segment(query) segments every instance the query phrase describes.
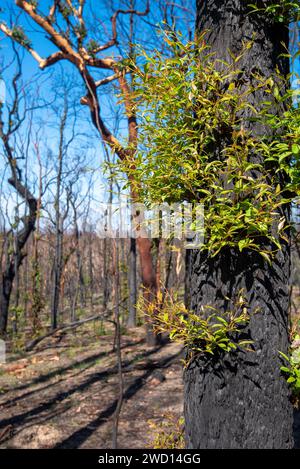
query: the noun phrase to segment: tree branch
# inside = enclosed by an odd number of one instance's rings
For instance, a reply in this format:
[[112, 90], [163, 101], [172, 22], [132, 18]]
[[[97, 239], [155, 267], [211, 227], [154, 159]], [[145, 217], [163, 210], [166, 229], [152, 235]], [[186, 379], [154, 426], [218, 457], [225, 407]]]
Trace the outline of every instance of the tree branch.
[[85, 68], [81, 73], [83, 79], [85, 83], [88, 93], [85, 97], [81, 98], [80, 102], [84, 105], [88, 105], [90, 109], [92, 121], [99, 133], [102, 137], [103, 141], [108, 144], [113, 151], [118, 155], [120, 159], [126, 159], [129, 155], [128, 151], [124, 148], [116, 137], [108, 130], [103, 121], [100, 114], [100, 108], [96, 89], [95, 82], [91, 76]]
[[95, 86], [98, 87], [102, 86], [103, 85], [107, 84], [115, 80], [120, 78], [121, 74], [121, 72], [117, 72], [119, 73], [115, 73], [115, 74], [100, 80], [95, 82]]
[[149, 13], [150, 9], [150, 0], [147, 0], [147, 2], [146, 7], [144, 11], [139, 11], [135, 9], [127, 9], [129, 10], [118, 9], [113, 15], [111, 19], [112, 27], [112, 39], [105, 44], [101, 46], [100, 46], [93, 51], [95, 53], [105, 50], [117, 44], [117, 19], [120, 14], [128, 15], [126, 14], [128, 14], [140, 16], [145, 16]]
[[0, 23], [0, 29], [5, 35], [13, 40], [18, 43], [27, 50], [38, 63], [40, 69], [44, 69], [49, 66], [52, 65], [60, 60], [68, 58], [68, 55], [63, 53], [62, 51], [58, 51], [52, 54], [45, 59], [40, 56], [37, 51], [36, 51], [28, 44], [22, 41], [15, 38], [12, 30], [8, 28], [4, 23]]
[[[114, 79], [119, 79], [120, 85], [126, 96], [126, 111], [130, 128], [129, 130], [130, 136], [129, 141], [133, 142], [136, 131], [136, 119], [132, 111], [133, 107], [129, 100], [129, 88], [124, 77], [124, 73], [119, 73], [117, 67], [118, 65], [115, 59], [109, 57], [101, 58], [91, 57], [83, 47], [79, 47], [79, 52], [75, 51], [70, 41], [53, 27], [48, 17], [44, 17], [37, 13], [34, 5], [24, 0], [16, 0], [16, 4], [20, 8], [37, 24], [50, 36], [50, 40], [58, 47], [59, 51], [53, 54], [44, 60], [34, 51], [28, 49], [34, 56], [42, 69], [62, 59], [66, 59], [73, 63], [78, 69], [84, 81], [87, 91], [87, 95], [81, 99], [81, 103], [89, 106], [93, 124], [99, 132], [103, 139], [120, 158], [124, 159], [131, 155], [132, 151], [123, 147], [119, 141], [107, 128], [101, 118], [99, 100], [97, 94], [97, 87], [103, 84], [108, 83]], [[88, 66], [105, 69], [113, 70], [116, 74], [111, 77], [96, 82], [87, 69]], [[146, 10], [143, 12], [136, 10], [119, 10], [112, 16], [113, 32], [113, 41], [116, 36], [116, 22], [119, 14], [134, 14], [142, 16], [148, 13], [149, 9], [149, 0], [147, 0]], [[68, 4], [75, 16], [82, 15], [84, 3], [84, 0], [80, 0], [78, 10], [74, 11], [74, 7], [71, 0]], [[55, 6], [59, 7], [59, 0], [52, 6], [51, 13], [53, 16], [55, 12]]]
[[4, 23], [0, 23], [0, 29], [5, 35], [18, 43], [24, 47], [33, 57], [36, 61], [40, 64], [43, 60], [39, 55], [34, 49], [32, 49], [30, 45], [22, 41], [15, 38], [12, 30], [5, 25]]
[[47, 18], [51, 24], [53, 22], [56, 10], [57, 4], [57, 0], [55, 0], [53, 4], [50, 8], [49, 13]]
[[52, 65], [61, 60], [67, 59], [68, 57], [68, 55], [63, 53], [62, 51], [57, 51], [49, 56], [45, 59], [42, 59], [40, 63], [39, 64], [40, 69], [42, 69], [42, 70], [51, 65]]
[[31, 4], [26, 1], [22, 0], [16, 0], [16, 5], [24, 11], [40, 26], [50, 35], [53, 42], [63, 53], [68, 54], [69, 59], [77, 63], [81, 63], [81, 58], [79, 54], [72, 48], [68, 40], [55, 30], [55, 29], [47, 20], [47, 19], [41, 16], [35, 11], [35, 7]]

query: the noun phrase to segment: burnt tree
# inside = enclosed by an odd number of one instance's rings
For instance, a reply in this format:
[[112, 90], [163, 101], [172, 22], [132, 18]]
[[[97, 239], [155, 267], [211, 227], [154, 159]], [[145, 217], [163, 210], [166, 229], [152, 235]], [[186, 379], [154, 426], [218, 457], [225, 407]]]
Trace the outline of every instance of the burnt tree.
[[[125, 9], [117, 9], [111, 18], [112, 38], [101, 44], [93, 38], [88, 38], [90, 32], [84, 16], [86, 4], [85, 0], [78, 2], [68, 1], [66, 5], [60, 1], [52, 1], [49, 10], [43, 6], [42, 11], [42, 2], [32, 3], [25, 0], [15, 0], [16, 4], [24, 13], [29, 18], [45, 32], [47, 37], [56, 47], [56, 51], [44, 59], [39, 54], [32, 46], [25, 34], [17, 37], [12, 29], [8, 28], [4, 22], [0, 22], [0, 30], [6, 35], [22, 45], [39, 64], [40, 69], [43, 70], [61, 61], [67, 61], [76, 67], [86, 89], [86, 95], [81, 98], [80, 103], [90, 108], [91, 122], [102, 139], [112, 152], [116, 154], [121, 161], [128, 161], [134, 163], [138, 137], [138, 129], [133, 92], [128, 76], [130, 69], [124, 65], [122, 60], [115, 60], [114, 56], [101, 55], [105, 52], [118, 45], [118, 38], [117, 23], [120, 16], [135, 17], [147, 16], [150, 10], [150, 2], [147, 0], [143, 12], [133, 8]], [[123, 97], [128, 130], [128, 141], [125, 147], [109, 129], [102, 116], [98, 89], [112, 82], [117, 82]], [[138, 236], [136, 240], [137, 250], [139, 254], [141, 277], [146, 301], [155, 301], [157, 292], [154, 267], [151, 249], [152, 245], [151, 240]], [[160, 338], [153, 333], [152, 324], [147, 325], [147, 343], [154, 345], [160, 342]], [[138, 200], [140, 188], [135, 188], [134, 178], [129, 178], [130, 188], [130, 193], [133, 203]], [[109, 71], [109, 75], [99, 80], [92, 73], [96, 70]], [[141, 217], [136, 215], [134, 220]], [[61, 21], [64, 25], [62, 29]]]
[[[190, 256], [190, 271], [191, 307], [198, 312], [201, 305], [211, 305], [224, 314], [229, 306], [228, 298], [234, 298], [242, 288], [248, 302], [251, 318], [246, 335], [254, 341], [252, 352], [242, 351], [216, 356], [211, 359], [196, 357], [185, 372], [185, 406], [186, 438], [187, 448], [293, 448], [292, 427], [292, 407], [290, 403], [288, 386], [280, 370], [281, 363], [278, 351], [287, 352], [289, 343], [288, 332], [290, 253], [288, 244], [282, 244], [282, 250], [278, 251], [270, 266], [258, 253], [245, 250], [241, 254], [237, 248], [225, 248], [213, 258], [200, 251], [193, 251]], [[243, 48], [242, 41], [253, 41], [252, 47], [238, 65], [242, 72], [243, 86], [249, 86], [255, 70], [265, 77], [273, 76], [276, 66], [286, 76], [290, 70], [288, 60], [280, 55], [288, 45], [288, 28], [263, 12], [249, 13], [248, 2], [241, 0], [197, 0], [197, 17], [196, 24], [198, 32], [207, 30], [206, 40], [217, 58], [231, 62], [229, 51], [238, 55]], [[264, 135], [266, 130], [257, 122], [249, 122], [245, 117], [246, 125], [253, 135]], [[263, 90], [253, 91], [250, 100], [256, 108], [265, 98]], [[260, 155], [252, 154], [253, 161], [257, 161]], [[264, 1], [262, 7], [272, 2]], [[289, 207], [284, 214], [288, 217]]]
[[55, 219], [53, 221], [55, 232], [54, 253], [52, 269], [52, 278], [51, 311], [51, 326], [54, 331], [57, 328], [59, 312], [62, 274], [64, 266], [64, 255], [63, 251], [64, 233], [64, 223], [68, 215], [69, 209], [69, 196], [67, 196], [67, 202], [65, 210], [62, 209], [61, 204], [61, 200], [63, 188], [63, 180], [65, 176], [63, 170], [64, 157], [67, 149], [64, 142], [68, 111], [68, 103], [65, 95], [64, 101], [64, 105], [62, 114], [60, 118], [59, 133], [59, 145], [57, 159], [57, 163], [56, 184], [54, 202]]
[[127, 323], [127, 327], [135, 327], [137, 321], [136, 314], [137, 292], [137, 274], [136, 276], [137, 264], [136, 242], [135, 238], [130, 238], [129, 264], [128, 278], [129, 292], [129, 309]]
[[16, 220], [17, 226], [13, 228], [6, 234], [4, 266], [1, 270], [0, 287], [0, 335], [3, 336], [7, 333], [7, 328], [10, 304], [14, 281], [18, 278], [19, 269], [26, 255], [24, 248], [30, 236], [34, 231], [36, 222], [38, 205], [37, 199], [30, 190], [28, 182], [22, 176], [22, 172], [18, 164], [18, 159], [25, 159], [23, 151], [21, 155], [17, 154], [15, 141], [17, 133], [25, 118], [28, 110], [26, 101], [24, 109], [21, 109], [21, 101], [25, 97], [21, 95], [21, 82], [22, 72], [21, 61], [16, 49], [13, 47], [17, 65], [15, 74], [13, 76], [11, 84], [13, 97], [11, 105], [7, 105], [7, 115], [4, 111], [4, 105], [0, 101], [0, 139], [2, 143], [2, 151], [4, 159], [10, 170], [10, 176], [7, 181], [9, 185], [13, 188], [18, 196], [25, 204], [25, 209], [19, 219]]

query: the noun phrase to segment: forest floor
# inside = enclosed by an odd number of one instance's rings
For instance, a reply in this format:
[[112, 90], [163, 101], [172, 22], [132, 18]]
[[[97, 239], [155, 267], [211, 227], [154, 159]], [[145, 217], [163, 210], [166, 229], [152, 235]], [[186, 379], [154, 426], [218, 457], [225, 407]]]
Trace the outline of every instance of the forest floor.
[[[117, 402], [118, 382], [115, 352], [112, 349], [113, 338], [112, 331], [99, 331], [99, 324], [82, 326], [76, 332], [72, 332], [45, 340], [33, 352], [25, 354], [8, 354], [6, 365], [0, 365], [0, 448], [111, 448], [114, 410]], [[119, 424], [118, 441], [119, 448], [140, 448], [151, 447], [152, 436], [162, 424], [171, 418], [178, 419], [183, 414], [182, 349], [175, 343], [165, 343], [156, 347], [150, 347], [145, 344], [143, 328], [137, 328], [122, 336], [122, 352], [124, 379], [124, 400]]]
[[[118, 392], [118, 383], [116, 355], [113, 349], [113, 331], [96, 323], [82, 326], [75, 331], [57, 335], [47, 339], [38, 345], [35, 350], [29, 353], [9, 353], [6, 365], [0, 365], [0, 448], [99, 448], [108, 449], [112, 447], [112, 432]], [[176, 426], [177, 420], [183, 415], [182, 350], [177, 344], [166, 342], [156, 347], [150, 347], [145, 344], [143, 328], [136, 328], [122, 334], [122, 351], [124, 386], [124, 399], [120, 419], [118, 435], [118, 447], [123, 448], [153, 448], [153, 440], [160, 430], [166, 425]], [[300, 411], [295, 412], [294, 430], [296, 439], [296, 447], [300, 448]]]

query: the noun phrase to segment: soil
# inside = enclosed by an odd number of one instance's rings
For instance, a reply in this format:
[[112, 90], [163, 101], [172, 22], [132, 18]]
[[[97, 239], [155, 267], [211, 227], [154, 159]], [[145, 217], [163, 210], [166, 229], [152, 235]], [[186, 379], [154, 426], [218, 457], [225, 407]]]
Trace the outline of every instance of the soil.
[[[20, 357], [10, 354], [5, 365], [0, 366], [0, 410], [1, 414], [0, 431], [0, 448], [111, 448], [113, 424], [118, 392], [118, 382], [115, 353], [112, 349], [113, 338], [112, 331], [106, 331], [106, 335], [98, 335], [95, 327], [89, 325], [75, 332], [45, 340], [36, 350]], [[177, 420], [183, 414], [182, 349], [176, 344], [166, 342], [156, 347], [147, 346], [143, 338], [144, 332], [142, 328], [137, 328], [122, 336], [122, 352], [125, 394], [119, 423], [118, 448], [139, 448], [152, 447], [154, 434], [159, 426], [171, 418]]]
[[[31, 353], [8, 353], [7, 363], [0, 366], [0, 448], [87, 448], [108, 449], [112, 447], [112, 431], [118, 393], [118, 382], [116, 360], [116, 355], [113, 349], [113, 330], [105, 330], [97, 324], [81, 326], [79, 330], [58, 335], [44, 341]], [[118, 432], [118, 448], [153, 448], [153, 442], [161, 427], [173, 423], [171, 429], [175, 427], [178, 419], [183, 415], [182, 348], [177, 344], [166, 342], [156, 347], [150, 347], [145, 344], [143, 328], [136, 328], [125, 333], [122, 337], [122, 351], [124, 386], [125, 391]], [[296, 439], [296, 447], [300, 449], [300, 412], [295, 411], [294, 432]]]

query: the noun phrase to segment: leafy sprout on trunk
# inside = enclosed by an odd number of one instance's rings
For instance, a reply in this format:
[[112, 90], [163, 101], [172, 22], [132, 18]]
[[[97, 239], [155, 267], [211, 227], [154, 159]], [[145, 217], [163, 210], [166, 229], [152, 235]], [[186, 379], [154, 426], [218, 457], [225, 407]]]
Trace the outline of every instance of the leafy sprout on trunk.
[[[254, 70], [249, 80], [243, 73], [243, 64], [252, 45], [251, 41], [245, 44], [240, 55], [231, 57], [230, 62], [218, 61], [205, 43], [205, 32], [194, 42], [184, 43], [167, 35], [165, 39], [173, 47], [174, 55], [166, 59], [158, 50], [152, 56], [142, 50], [140, 54], [140, 66], [135, 68], [135, 98], [140, 128], [139, 150], [134, 166], [127, 160], [119, 162], [119, 172], [128, 176], [139, 189], [140, 201], [144, 203], [183, 202], [200, 203], [204, 205], [205, 244], [201, 247], [214, 255], [227, 246], [258, 251], [268, 262], [286, 239], [286, 232], [290, 224], [285, 220], [285, 206], [299, 195], [300, 109], [289, 107], [292, 91], [287, 90], [287, 82], [277, 73], [267, 79]], [[256, 93], [265, 98], [253, 106], [251, 97]], [[254, 134], [250, 129], [254, 120], [259, 122], [259, 131]], [[277, 109], [287, 109], [283, 117], [276, 117]]]
[[179, 300], [168, 292], [163, 300], [161, 291], [158, 295], [158, 301], [145, 303], [142, 305], [146, 315], [149, 316], [157, 333], [168, 333], [171, 340], [180, 343], [186, 347], [188, 352], [188, 357], [184, 362], [187, 367], [195, 357], [199, 355], [212, 355], [234, 351], [238, 348], [246, 350], [251, 350], [251, 345], [254, 342], [245, 334], [245, 329], [249, 323], [250, 317], [246, 301], [241, 290], [234, 302], [231, 300], [231, 309], [227, 311], [225, 315], [220, 313], [214, 308], [208, 305], [201, 307], [201, 310], [195, 313], [187, 309], [182, 301]]

